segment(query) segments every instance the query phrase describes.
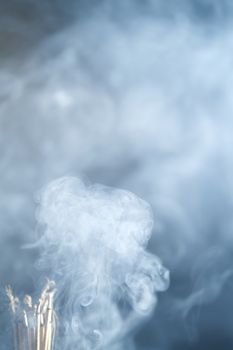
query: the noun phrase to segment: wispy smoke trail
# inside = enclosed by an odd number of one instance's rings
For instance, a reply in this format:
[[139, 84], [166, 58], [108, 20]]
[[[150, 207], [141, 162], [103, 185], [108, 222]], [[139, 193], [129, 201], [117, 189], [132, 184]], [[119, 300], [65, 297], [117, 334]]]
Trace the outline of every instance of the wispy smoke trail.
[[99, 185], [88, 185], [76, 178], [66, 177], [51, 182], [40, 194], [40, 203], [37, 218], [42, 231], [42, 235], [39, 242], [42, 254], [39, 261], [39, 265], [51, 270], [52, 275], [56, 282], [60, 299], [60, 320], [61, 328], [65, 327], [62, 349], [67, 349], [72, 345], [80, 349], [109, 348], [112, 342], [119, 343], [135, 325], [135, 321], [140, 321], [140, 315], [147, 315], [151, 313], [156, 302], [156, 292], [165, 290], [168, 286], [169, 280], [169, 273], [161, 264], [159, 259], [145, 250], [147, 244], [150, 237], [153, 224], [153, 218], [150, 206], [146, 202], [129, 192], [106, 187]]
[[[201, 321], [196, 325], [204, 340], [216, 337], [227, 338], [214, 330], [223, 327], [231, 339], [233, 319], [228, 307], [232, 297], [230, 288], [224, 288], [231, 279], [233, 212], [232, 123], [232, 6], [231, 1], [143, 1], [119, 1], [100, 1], [96, 7], [88, 1], [69, 2], [69, 6], [61, 1], [53, 2], [53, 6], [46, 3], [22, 2], [35, 19], [30, 22], [26, 13], [21, 9], [12, 13], [6, 4], [7, 14], [3, 27], [5, 35], [4, 47], [8, 53], [2, 59], [1, 71], [0, 146], [1, 157], [0, 208], [1, 246], [0, 269], [3, 282], [15, 281], [18, 288], [32, 284], [32, 263], [36, 257], [19, 249], [20, 244], [33, 241], [34, 213], [33, 194], [47, 181], [68, 173], [75, 174], [84, 173], [92, 180], [132, 191], [151, 203], [156, 215], [156, 226], [148, 248], [160, 256], [171, 271], [173, 278], [171, 287], [162, 299], [152, 322], [148, 323], [138, 338], [142, 345], [154, 347], [156, 343], [166, 349], [176, 347], [188, 349], [188, 343], [176, 345], [177, 340], [185, 338], [183, 315], [188, 317], [198, 307], [211, 301], [217, 317], [204, 305]], [[220, 256], [210, 253], [217, 248], [221, 252]], [[171, 316], [166, 316], [171, 310], [175, 310]], [[209, 258], [211, 269], [205, 257]]]

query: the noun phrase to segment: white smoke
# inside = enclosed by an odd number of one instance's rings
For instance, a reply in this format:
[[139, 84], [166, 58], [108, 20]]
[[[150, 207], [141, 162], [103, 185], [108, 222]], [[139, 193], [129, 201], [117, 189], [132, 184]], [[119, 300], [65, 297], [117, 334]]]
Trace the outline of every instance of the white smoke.
[[[53, 7], [37, 3], [34, 10], [40, 14], [31, 22], [23, 15], [16, 22], [10, 18], [15, 16], [8, 11], [3, 27], [6, 48], [13, 46], [15, 51], [4, 58], [0, 71], [1, 91], [0, 121], [1, 183], [0, 211], [1, 245], [0, 265], [2, 280], [24, 286], [29, 279], [32, 285], [31, 261], [35, 260], [34, 256], [25, 258], [25, 251], [19, 250], [20, 244], [33, 240], [34, 214], [33, 193], [49, 180], [68, 173], [77, 174], [84, 172], [92, 180], [132, 191], [151, 203], [156, 215], [156, 234], [152, 236], [149, 248], [160, 255], [172, 271], [173, 281], [166, 298], [180, 302], [175, 314], [187, 315], [195, 306], [220, 297], [229, 276], [228, 271], [231, 264], [233, 192], [232, 141], [232, 91], [232, 26], [231, 22], [232, 8], [230, 1], [158, 1], [110, 1], [98, 3], [97, 10], [84, 11], [78, 0], [76, 10], [69, 5], [57, 15]], [[185, 333], [183, 329], [176, 330], [165, 315], [170, 304], [167, 299], [158, 310], [151, 325], [152, 329], [147, 338], [152, 337], [154, 347], [159, 337], [164, 337], [164, 348], [172, 348], [176, 337], [184, 338]], [[204, 256], [217, 246], [226, 262], [223, 268], [219, 269], [219, 259], [211, 258], [212, 270], [208, 270]], [[221, 317], [213, 317], [207, 311], [204, 329], [208, 329], [210, 322], [213, 318], [217, 329], [221, 324], [233, 324], [232, 316], [225, 317], [225, 312], [220, 311]], [[68, 11], [73, 12], [72, 21], [65, 25], [60, 19], [66, 16]], [[198, 272], [192, 280], [190, 275], [194, 265], [198, 265]], [[193, 8], [204, 12], [208, 18], [204, 21]], [[199, 273], [203, 273], [203, 279], [199, 285]], [[222, 308], [229, 303], [223, 297]], [[155, 336], [154, 328], [161, 329]], [[57, 10], [57, 2], [52, 2]]]
[[67, 349], [71, 346], [81, 349], [109, 348], [112, 342], [119, 344], [138, 322], [142, 316], [148, 316], [154, 308], [156, 301], [156, 292], [165, 290], [169, 283], [169, 272], [162, 265], [158, 258], [145, 250], [150, 237], [153, 224], [153, 218], [150, 206], [144, 201], [130, 192], [97, 185], [86, 184], [79, 179], [72, 177], [64, 177], [50, 183], [40, 194], [40, 203], [37, 214], [41, 236], [39, 242], [41, 254], [39, 261], [39, 266], [51, 270], [52, 277], [55, 278], [58, 290], [59, 318], [60, 327], [65, 329], [62, 339], [62, 349]]

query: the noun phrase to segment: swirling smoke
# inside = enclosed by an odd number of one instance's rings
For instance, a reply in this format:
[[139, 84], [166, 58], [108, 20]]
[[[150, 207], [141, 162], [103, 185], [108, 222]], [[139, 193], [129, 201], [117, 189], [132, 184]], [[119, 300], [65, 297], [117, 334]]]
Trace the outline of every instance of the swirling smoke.
[[[38, 260], [39, 248], [24, 250], [22, 246], [36, 241], [38, 234], [34, 232], [35, 192], [53, 179], [69, 174], [76, 176], [84, 174], [92, 181], [131, 191], [150, 203], [156, 223], [147, 249], [160, 257], [171, 272], [171, 286], [166, 293], [162, 293], [154, 315], [136, 335], [136, 348], [163, 350], [229, 349], [233, 342], [232, 288], [233, 220], [232, 112], [233, 108], [232, 53], [233, 41], [232, 30], [233, 5], [231, 0], [144, 0], [77, 0], [61, 1], [10, 0], [0, 2], [1, 31], [0, 38], [0, 174], [0, 275], [2, 285], [12, 284], [18, 295], [20, 291], [31, 293], [37, 289], [43, 261], [38, 262], [38, 271], [33, 264]], [[2, 349], [9, 349], [6, 325], [7, 312], [2, 310], [0, 320], [2, 335], [0, 341]], [[137, 310], [132, 301], [136, 298], [126, 287], [127, 303], [134, 316]], [[42, 238], [49, 234], [43, 227], [37, 229]], [[75, 321], [66, 327], [76, 328]], [[62, 230], [56, 233], [62, 241]], [[70, 310], [77, 308], [72, 300]], [[53, 242], [52, 230], [48, 237]], [[69, 230], [70, 240], [74, 231]]]
[[140, 315], [145, 316], [151, 313], [156, 302], [156, 292], [165, 290], [168, 286], [169, 280], [169, 273], [161, 264], [158, 258], [145, 250], [147, 244], [150, 237], [153, 224], [153, 217], [150, 206], [146, 202], [129, 192], [106, 187], [99, 185], [86, 185], [79, 179], [72, 177], [66, 177], [54, 181], [45, 188], [40, 195], [40, 203], [37, 214], [41, 236], [39, 243], [41, 252], [38, 266], [52, 269], [50, 273], [56, 282], [58, 291], [58, 305], [60, 302], [59, 323], [66, 329], [57, 344], [62, 344], [61, 349], [77, 348], [81, 349], [110, 348], [112, 344], [118, 345], [125, 340], [126, 335], [140, 320]]

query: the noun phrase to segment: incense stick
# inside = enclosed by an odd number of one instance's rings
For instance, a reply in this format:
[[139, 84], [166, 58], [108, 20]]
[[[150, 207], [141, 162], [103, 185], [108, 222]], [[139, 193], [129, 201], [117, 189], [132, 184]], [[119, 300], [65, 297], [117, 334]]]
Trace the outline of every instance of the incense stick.
[[55, 313], [53, 305], [55, 291], [55, 283], [52, 281], [48, 281], [43, 290], [37, 303], [33, 305], [32, 298], [27, 294], [21, 304], [19, 298], [15, 297], [10, 286], [6, 286], [6, 293], [9, 301], [12, 317], [13, 327], [14, 349], [17, 350], [53, 350], [56, 321]]

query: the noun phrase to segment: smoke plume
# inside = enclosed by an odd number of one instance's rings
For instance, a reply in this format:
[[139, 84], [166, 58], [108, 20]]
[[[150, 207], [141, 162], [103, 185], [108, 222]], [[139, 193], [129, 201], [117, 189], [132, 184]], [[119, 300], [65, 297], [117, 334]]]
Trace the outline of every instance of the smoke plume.
[[[232, 2], [228, 0], [144, 1], [131, 0], [73, 1], [11, 1], [0, 3], [1, 28], [0, 49], [0, 169], [1, 173], [0, 192], [0, 272], [3, 285], [10, 283], [19, 291], [32, 292], [40, 275], [43, 259], [37, 264], [41, 267], [36, 273], [33, 267], [39, 253], [35, 250], [22, 250], [21, 246], [35, 241], [34, 226], [34, 193], [46, 183], [65, 174], [84, 174], [92, 181], [131, 191], [150, 203], [157, 222], [147, 249], [159, 256], [171, 272], [171, 287], [162, 294], [154, 315], [136, 335], [137, 347], [157, 349], [210, 349], [229, 348], [233, 342], [232, 333], [233, 317], [231, 312], [232, 298], [232, 229], [233, 194], [232, 137], [232, 94], [233, 90], [232, 73]], [[59, 243], [65, 240], [60, 229], [57, 233], [57, 242], [53, 247], [54, 235], [40, 224], [38, 229], [43, 247], [47, 238], [51, 257], [55, 258], [55, 248], [60, 256]], [[124, 294], [132, 314], [138, 314], [136, 296], [132, 294], [130, 287], [125, 284]], [[186, 330], [190, 326], [200, 337], [189, 341]], [[101, 241], [107, 252], [115, 246], [111, 240]], [[44, 268], [48, 268], [49, 253], [44, 259]], [[96, 255], [97, 249], [90, 244], [90, 253]], [[1, 326], [5, 324], [5, 313], [1, 314]], [[2, 344], [9, 350], [9, 345], [3, 336]], [[67, 230], [67, 235], [72, 239], [74, 230]], [[76, 328], [74, 319], [67, 329]], [[148, 293], [151, 308], [155, 301]], [[38, 214], [41, 222], [49, 219]], [[124, 255], [123, 251], [114, 253], [118, 257]], [[93, 281], [90, 285], [90, 290], [98, 283]], [[56, 260], [58, 273], [62, 268]], [[135, 282], [132, 277], [129, 286]]]
[[37, 214], [41, 235], [39, 243], [42, 255], [39, 260], [39, 267], [50, 267], [52, 276], [56, 281], [60, 302], [59, 320], [61, 327], [65, 327], [62, 349], [78, 347], [80, 349], [110, 348], [112, 341], [119, 343], [140, 319], [140, 315], [145, 316], [151, 313], [156, 302], [156, 292], [165, 290], [168, 286], [169, 280], [169, 273], [161, 264], [159, 259], [145, 250], [150, 237], [153, 224], [153, 217], [150, 206], [146, 202], [129, 192], [97, 185], [86, 184], [79, 179], [72, 177], [66, 177], [51, 182], [40, 194], [40, 203]]

